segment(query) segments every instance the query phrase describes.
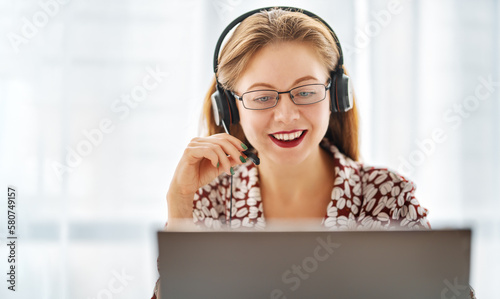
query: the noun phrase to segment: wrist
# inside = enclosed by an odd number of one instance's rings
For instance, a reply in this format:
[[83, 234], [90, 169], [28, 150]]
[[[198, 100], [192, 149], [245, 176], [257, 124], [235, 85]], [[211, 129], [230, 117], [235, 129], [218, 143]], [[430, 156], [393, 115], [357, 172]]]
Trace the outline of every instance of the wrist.
[[183, 194], [169, 190], [167, 194], [168, 218], [168, 219], [181, 218], [192, 218], [194, 194]]

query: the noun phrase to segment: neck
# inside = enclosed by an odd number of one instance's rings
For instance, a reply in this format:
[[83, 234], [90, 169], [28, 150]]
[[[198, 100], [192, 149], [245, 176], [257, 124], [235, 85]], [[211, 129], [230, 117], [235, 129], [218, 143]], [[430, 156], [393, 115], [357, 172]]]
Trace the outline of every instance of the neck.
[[274, 199], [275, 198], [286, 203], [292, 203], [298, 201], [305, 195], [317, 192], [326, 186], [330, 187], [333, 182], [334, 171], [332, 155], [318, 146], [317, 151], [313, 152], [307, 159], [298, 164], [292, 165], [287, 165], [277, 164], [263, 155], [261, 159], [261, 165], [259, 165], [259, 171], [261, 192], [267, 194], [272, 194]]

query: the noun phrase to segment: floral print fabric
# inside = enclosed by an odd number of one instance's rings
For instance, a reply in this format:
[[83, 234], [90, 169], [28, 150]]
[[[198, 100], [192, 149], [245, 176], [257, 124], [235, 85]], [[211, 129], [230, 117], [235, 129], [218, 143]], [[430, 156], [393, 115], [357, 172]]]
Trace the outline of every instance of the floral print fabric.
[[[378, 229], [414, 229], [431, 228], [427, 218], [428, 210], [422, 207], [414, 196], [415, 186], [411, 181], [385, 168], [370, 167], [354, 161], [343, 154], [333, 145], [324, 140], [321, 146], [333, 154], [335, 169], [335, 179], [331, 194], [331, 200], [325, 212], [322, 224], [326, 229], [333, 230]], [[248, 162], [235, 168], [235, 173], [233, 177], [233, 202], [231, 228], [264, 229], [266, 225], [260, 192], [258, 170], [254, 164]], [[213, 229], [223, 228], [229, 220], [230, 198], [230, 176], [223, 174], [209, 184], [199, 189], [195, 196], [193, 204], [193, 219], [197, 225]]]

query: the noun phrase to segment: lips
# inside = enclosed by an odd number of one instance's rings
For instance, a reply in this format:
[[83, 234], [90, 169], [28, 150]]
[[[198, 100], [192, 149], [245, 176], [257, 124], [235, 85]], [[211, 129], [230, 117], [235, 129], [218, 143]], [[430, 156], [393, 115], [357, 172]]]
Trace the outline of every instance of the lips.
[[293, 130], [291, 131], [285, 131], [277, 132], [270, 134], [269, 135], [270, 139], [277, 145], [284, 148], [289, 148], [297, 146], [301, 143], [307, 133], [307, 130]]

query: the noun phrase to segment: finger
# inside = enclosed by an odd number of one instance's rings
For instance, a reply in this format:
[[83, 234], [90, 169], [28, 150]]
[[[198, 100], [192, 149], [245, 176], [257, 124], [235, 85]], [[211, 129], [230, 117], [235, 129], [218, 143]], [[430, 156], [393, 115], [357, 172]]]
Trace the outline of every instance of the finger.
[[226, 133], [222, 133], [213, 135], [211, 135], [215, 138], [219, 139], [223, 139], [227, 140], [233, 144], [237, 149], [238, 147], [238, 151], [244, 151], [248, 149], [248, 146], [242, 142], [242, 141], [235, 137]]
[[[247, 157], [242, 154], [243, 150], [242, 144], [245, 145], [242, 143], [237, 143], [239, 140], [235, 138], [232, 140], [227, 138], [227, 133], [226, 136], [213, 136], [213, 142], [221, 146], [223, 150], [227, 155], [231, 156], [232, 160], [237, 164], [241, 164], [246, 162], [246, 158]], [[234, 142], [236, 139], [236, 143]]]
[[187, 157], [190, 164], [194, 164], [198, 163], [203, 159], [209, 160], [212, 165], [216, 168], [219, 161], [219, 154], [211, 148], [206, 145], [207, 144], [190, 143], [188, 147], [186, 148], [185, 153]]
[[190, 146], [204, 148], [210, 148], [210, 150], [215, 151], [219, 157], [219, 165], [226, 173], [231, 174], [231, 167], [238, 164], [242, 164], [246, 162], [246, 156], [243, 155], [240, 150], [242, 150], [244, 145], [238, 139], [231, 136], [227, 134], [218, 134], [207, 137], [199, 137], [195, 138], [191, 141]]
[[237, 138], [226, 133], [219, 133], [221, 134], [216, 134], [206, 137], [198, 137], [193, 139], [192, 141], [196, 141], [201, 143], [204, 142], [216, 142], [222, 145], [219, 141], [225, 142], [223, 143], [227, 145], [230, 144], [236, 148], [240, 152], [244, 152], [242, 151], [248, 150], [248, 146], [242, 142], [242, 141]]
[[197, 163], [200, 158], [211, 156], [210, 157], [216, 156], [216, 161], [213, 157], [211, 160], [213, 166], [219, 169], [218, 173], [220, 174], [221, 171], [224, 171], [229, 174], [231, 173], [231, 167], [239, 162], [233, 157], [235, 156], [230, 156], [225, 152], [220, 144], [211, 140], [207, 139], [207, 140], [200, 139], [192, 142], [190, 144], [191, 147], [198, 149], [196, 159], [193, 163]]
[[219, 144], [211, 143], [209, 143], [205, 145], [206, 147], [210, 148], [210, 150], [217, 154], [218, 157], [219, 169], [223, 170], [227, 173], [230, 174], [231, 172], [231, 168], [235, 162], [233, 157], [232, 156], [228, 156], [227, 154]]

